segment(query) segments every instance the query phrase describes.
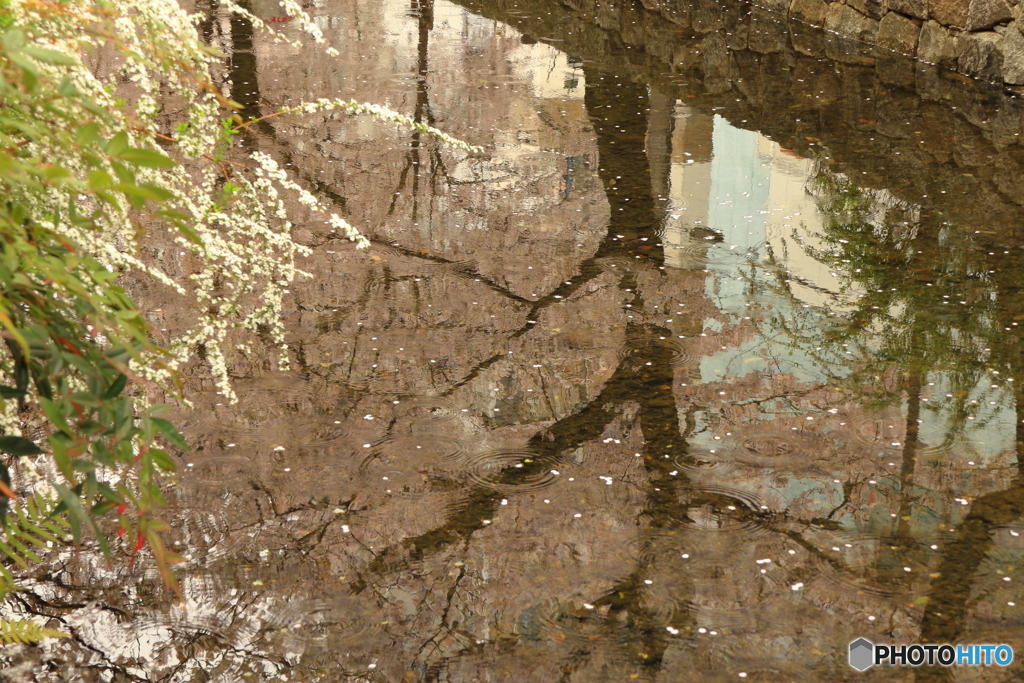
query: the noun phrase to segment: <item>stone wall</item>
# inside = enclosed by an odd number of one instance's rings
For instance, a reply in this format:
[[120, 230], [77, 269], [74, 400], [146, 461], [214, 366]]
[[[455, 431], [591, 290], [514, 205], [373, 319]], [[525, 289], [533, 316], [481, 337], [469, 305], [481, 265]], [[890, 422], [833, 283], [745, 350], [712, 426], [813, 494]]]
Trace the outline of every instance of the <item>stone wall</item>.
[[758, 131], [800, 156], [821, 159], [835, 171], [849, 175], [862, 186], [886, 190], [899, 199], [959, 225], [982, 239], [988, 234], [995, 244], [1024, 231], [1024, 100], [1007, 89], [857, 42], [747, 3], [718, 0], [666, 0], [607, 5], [590, 0], [562, 0], [558, 3], [524, 0], [458, 1], [473, 10], [509, 24], [541, 41], [548, 41], [582, 61], [625, 74], [700, 112], [722, 116], [736, 127]]
[[[1024, 22], [1020, 18], [1022, 4], [1011, 0], [842, 0], [829, 3], [824, 0], [757, 0], [751, 5], [875, 47], [883, 55], [887, 52], [903, 55], [990, 82], [1019, 86], [1024, 85]], [[642, 0], [646, 8], [670, 16], [679, 16], [680, 0]]]

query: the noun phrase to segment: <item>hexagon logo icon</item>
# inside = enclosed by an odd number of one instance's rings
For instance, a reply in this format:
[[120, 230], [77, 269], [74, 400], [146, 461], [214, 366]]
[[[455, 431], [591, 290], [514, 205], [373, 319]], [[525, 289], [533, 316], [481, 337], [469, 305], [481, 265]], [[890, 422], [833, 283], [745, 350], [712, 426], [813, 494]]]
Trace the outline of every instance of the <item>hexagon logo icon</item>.
[[854, 641], [849, 644], [849, 663], [851, 667], [859, 671], [864, 671], [872, 666], [874, 662], [874, 644], [862, 637]]

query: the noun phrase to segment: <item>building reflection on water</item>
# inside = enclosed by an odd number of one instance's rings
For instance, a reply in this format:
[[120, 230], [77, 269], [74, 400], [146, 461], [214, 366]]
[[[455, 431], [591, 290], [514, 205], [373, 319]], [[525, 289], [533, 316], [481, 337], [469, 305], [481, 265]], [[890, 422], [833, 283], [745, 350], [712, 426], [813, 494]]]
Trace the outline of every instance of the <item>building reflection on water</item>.
[[[311, 9], [340, 59], [283, 44], [210, 10], [211, 40], [249, 52], [229, 73], [249, 86], [247, 105], [262, 112], [291, 101], [329, 96], [385, 103], [488, 150], [482, 156], [456, 152], [374, 121], [330, 115], [277, 121], [250, 141], [280, 157], [293, 174], [329, 198], [375, 241], [368, 253], [357, 252], [312, 217], [295, 235], [315, 249], [287, 316], [293, 371], [276, 372], [268, 350], [241, 353], [232, 361], [241, 403], [223, 406], [200, 367], [187, 378], [197, 408], [179, 415], [195, 451], [184, 458], [173, 506], [189, 562], [180, 569], [186, 605], [170, 606], [149, 574], [119, 593], [120, 577], [89, 581], [96, 562], [85, 553], [33, 582], [16, 609], [55, 610], [79, 638], [46, 651], [72, 676], [135, 676], [144, 680], [233, 680], [241, 675], [286, 680], [476, 681], [731, 680], [844, 680], [846, 643], [862, 635], [880, 642], [943, 638], [1017, 643], [1020, 536], [1017, 461], [1016, 355], [993, 353], [988, 330], [1013, 326], [1005, 288], [967, 256], [970, 237], [884, 190], [860, 188], [818, 158], [804, 158], [688, 99], [579, 55], [443, 0], [330, 0]], [[959, 275], [976, 308], [946, 303], [956, 285], [942, 274]], [[903, 270], [921, 275], [898, 286], [877, 286]], [[281, 15], [270, 2], [252, 4], [259, 17]], [[156, 293], [137, 292], [147, 308], [165, 306]]]

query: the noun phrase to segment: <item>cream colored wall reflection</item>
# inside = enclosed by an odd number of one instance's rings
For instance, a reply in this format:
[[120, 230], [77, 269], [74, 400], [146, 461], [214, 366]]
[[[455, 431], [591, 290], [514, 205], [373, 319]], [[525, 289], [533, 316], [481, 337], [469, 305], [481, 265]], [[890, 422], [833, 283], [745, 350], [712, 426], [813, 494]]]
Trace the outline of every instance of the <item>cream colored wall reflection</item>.
[[[837, 273], [811, 256], [811, 252], [824, 246], [821, 239], [822, 224], [814, 197], [807, 188], [815, 172], [815, 161], [798, 156], [758, 133], [735, 128], [721, 117], [697, 112], [680, 101], [675, 103], [671, 137], [671, 167], [663, 230], [667, 265], [678, 268], [703, 268], [710, 258], [717, 261], [731, 255], [760, 261], [770, 258], [793, 274], [793, 293], [808, 306], [849, 306], [857, 292], [841, 292]], [[717, 257], [708, 251], [713, 248], [723, 252]]]

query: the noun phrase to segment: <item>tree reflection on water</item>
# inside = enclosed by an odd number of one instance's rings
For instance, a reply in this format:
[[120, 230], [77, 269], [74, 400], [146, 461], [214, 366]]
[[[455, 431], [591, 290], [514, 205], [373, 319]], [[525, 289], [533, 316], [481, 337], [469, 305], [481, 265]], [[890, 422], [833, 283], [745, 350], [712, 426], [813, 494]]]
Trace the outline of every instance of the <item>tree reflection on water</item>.
[[[383, 101], [490, 151], [466, 157], [364, 121], [313, 115], [298, 124], [265, 123], [251, 140], [334, 203], [375, 240], [370, 253], [357, 253], [312, 218], [297, 234], [316, 251], [304, 267], [316, 277], [295, 287], [288, 328], [294, 373], [271, 372], [268, 349], [242, 349], [232, 365], [241, 403], [227, 407], [198, 368], [188, 377], [196, 408], [179, 416], [195, 452], [184, 456], [173, 503], [189, 561], [180, 572], [186, 603], [172, 606], [154, 578], [137, 569], [113, 576], [87, 551], [28, 579], [4, 608], [53, 618], [74, 640], [3, 654], [13, 680], [164, 680], [541, 681], [827, 680], [847, 679], [846, 645], [860, 635], [878, 642], [1015, 642], [1024, 483], [1019, 471], [1022, 297], [1016, 279], [1018, 237], [986, 234], [984, 214], [971, 223], [912, 202], [839, 171], [841, 135], [832, 136], [808, 160], [722, 112], [712, 95], [622, 48], [595, 55], [572, 37], [584, 28], [538, 2], [461, 7], [441, 0], [373, 3], [338, 0], [316, 10], [343, 56], [331, 63], [273, 42], [209, 7], [203, 35], [236, 48], [226, 75], [256, 84], [243, 103], [255, 112], [301, 94]], [[850, 84], [825, 68], [806, 92]], [[925, 669], [879, 673], [879, 680], [942, 677]], [[828, 118], [808, 136], [820, 141], [836, 127]], [[158, 292], [137, 292], [148, 308], [162, 308]], [[278, 10], [253, 2], [257, 15]]]

